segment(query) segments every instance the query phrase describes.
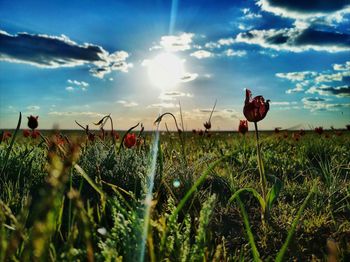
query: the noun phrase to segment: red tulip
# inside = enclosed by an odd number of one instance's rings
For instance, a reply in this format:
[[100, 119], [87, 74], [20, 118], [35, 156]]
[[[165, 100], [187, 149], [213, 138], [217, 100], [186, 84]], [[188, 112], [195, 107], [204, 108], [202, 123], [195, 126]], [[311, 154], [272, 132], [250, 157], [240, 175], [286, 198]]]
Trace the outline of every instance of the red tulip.
[[118, 140], [120, 136], [119, 137], [119, 133], [115, 131], [111, 131], [111, 136], [115, 138], [117, 140]]
[[248, 133], [248, 121], [246, 120], [240, 120], [239, 126], [238, 129], [239, 133], [243, 134], [244, 135], [247, 131]]
[[322, 135], [323, 131], [323, 127], [316, 127], [314, 131], [318, 134], [321, 135]]
[[31, 134], [30, 130], [23, 130], [23, 136], [27, 138], [27, 136], [28, 138]]
[[10, 133], [11, 132], [5, 131], [2, 136], [2, 141], [5, 141], [11, 137], [13, 135]]
[[265, 99], [261, 96], [257, 96], [252, 99], [252, 95], [250, 90], [246, 89], [246, 97], [243, 112], [246, 118], [249, 122], [256, 122], [260, 121], [265, 118], [266, 115], [269, 109], [269, 104], [270, 100], [265, 101]]
[[133, 147], [136, 143], [136, 136], [137, 135], [133, 134], [128, 133], [125, 138], [124, 141], [124, 145], [128, 148], [129, 148]]
[[31, 115], [32, 116], [28, 117], [28, 127], [33, 130], [37, 128], [38, 126], [38, 116], [35, 117]]
[[35, 130], [33, 130], [31, 134], [31, 136], [34, 140], [35, 139], [40, 136], [40, 132]]

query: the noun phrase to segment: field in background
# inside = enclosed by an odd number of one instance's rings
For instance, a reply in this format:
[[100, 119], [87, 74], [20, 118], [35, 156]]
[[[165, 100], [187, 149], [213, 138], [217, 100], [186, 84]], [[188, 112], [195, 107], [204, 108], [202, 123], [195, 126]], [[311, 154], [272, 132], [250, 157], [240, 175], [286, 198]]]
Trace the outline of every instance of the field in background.
[[[261, 218], [261, 207], [255, 195], [243, 190], [237, 199], [230, 198], [240, 189], [249, 188], [260, 192], [260, 186], [254, 133], [244, 135], [228, 132], [194, 133], [184, 132], [176, 133], [160, 132], [159, 143], [154, 143], [154, 133], [135, 131], [137, 143], [129, 148], [120, 145], [123, 131], [114, 145], [109, 133], [90, 141], [82, 131], [62, 131], [62, 136], [54, 132], [42, 131], [42, 137], [25, 139], [20, 131], [7, 159], [11, 138], [0, 144], [1, 179], [0, 184], [0, 261], [16, 260], [21, 261], [35, 260], [40, 261], [138, 261], [144, 256], [145, 261], [245, 261], [259, 258], [263, 260], [275, 259], [286, 242], [284, 258], [289, 260], [336, 259], [345, 261], [350, 259], [350, 131], [339, 132], [330, 130], [320, 135], [310, 131], [300, 135], [298, 131], [283, 132], [261, 132], [260, 143], [266, 177], [276, 177], [282, 184], [271, 206], [269, 217]], [[155, 147], [157, 148], [153, 198], [151, 202], [145, 201]], [[150, 219], [146, 220], [145, 213], [149, 203]], [[272, 188], [275, 182], [268, 179], [268, 186]], [[149, 228], [145, 232], [145, 222]]]

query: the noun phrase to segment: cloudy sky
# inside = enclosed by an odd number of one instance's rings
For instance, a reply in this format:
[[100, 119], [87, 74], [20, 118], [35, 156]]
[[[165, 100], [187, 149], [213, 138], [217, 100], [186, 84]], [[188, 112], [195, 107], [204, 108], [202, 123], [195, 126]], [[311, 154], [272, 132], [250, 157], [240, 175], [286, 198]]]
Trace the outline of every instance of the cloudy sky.
[[[74, 120], [87, 124], [98, 121], [105, 114], [111, 113], [118, 129], [125, 129], [142, 120], [147, 129], [151, 129], [160, 109], [178, 114], [180, 102], [186, 128], [203, 128], [202, 124], [209, 117], [211, 106], [218, 100], [212, 123], [214, 129], [227, 130], [236, 129], [239, 121], [243, 116], [244, 88], [252, 89], [253, 95], [262, 95], [271, 101], [270, 112], [260, 125], [265, 129], [280, 127], [343, 127], [350, 122], [350, 7], [349, 0], [316, 0], [312, 1], [290, 0], [191, 1], [187, 0], [121, 1], [16, 1], [2, 0], [0, 7], [0, 128], [12, 128], [16, 126], [19, 110], [25, 115], [39, 115], [40, 128], [50, 128], [57, 124], [62, 128], [76, 128]], [[170, 83], [165, 81], [164, 77], [178, 80]], [[154, 61], [163, 60], [165, 53], [165, 66]]]

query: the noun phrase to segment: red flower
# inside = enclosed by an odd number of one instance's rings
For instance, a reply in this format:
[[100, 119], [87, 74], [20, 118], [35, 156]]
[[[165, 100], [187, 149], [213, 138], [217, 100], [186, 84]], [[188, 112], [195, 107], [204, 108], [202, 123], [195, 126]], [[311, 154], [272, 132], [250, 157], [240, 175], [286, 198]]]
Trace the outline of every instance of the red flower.
[[305, 130], [301, 129], [299, 132], [300, 137], [301, 136], [304, 136], [306, 134]]
[[31, 136], [34, 140], [35, 139], [40, 136], [40, 132], [35, 130], [33, 130], [31, 134]]
[[206, 122], [203, 124], [206, 130], [210, 130], [211, 128], [211, 122], [209, 121], [207, 122]]
[[128, 133], [125, 138], [124, 141], [124, 145], [128, 148], [129, 148], [133, 147], [136, 143], [136, 136], [137, 135], [133, 134]]
[[196, 134], [197, 130], [196, 132], [196, 129], [192, 129], [192, 133], [195, 134]]
[[323, 131], [323, 127], [316, 127], [314, 131], [318, 134], [321, 135], [322, 135]]
[[12, 135], [10, 132], [6, 131], [4, 131], [2, 137], [2, 141], [5, 141], [11, 137]]
[[115, 138], [117, 140], [118, 140], [120, 136], [119, 137], [119, 133], [115, 131], [111, 131], [111, 136]]
[[256, 122], [260, 121], [265, 118], [266, 115], [269, 109], [269, 104], [270, 100], [265, 101], [265, 99], [261, 96], [257, 96], [252, 99], [252, 95], [250, 90], [246, 89], [246, 95], [245, 104], [243, 110], [243, 112], [246, 118], [249, 122]]
[[88, 140], [93, 142], [95, 139], [95, 134], [93, 133], [89, 133], [88, 136]]
[[28, 117], [28, 127], [33, 130], [37, 128], [38, 126], [38, 116], [35, 117], [31, 115], [32, 116]]
[[23, 136], [27, 138], [27, 136], [28, 138], [31, 134], [30, 130], [23, 130]]
[[276, 127], [274, 130], [275, 135], [276, 134], [280, 133], [280, 129], [282, 129], [280, 127]]
[[203, 136], [204, 133], [203, 130], [199, 130], [198, 134], [199, 136]]
[[294, 133], [293, 132], [292, 137], [295, 141], [299, 141], [301, 137], [299, 133]]
[[243, 134], [244, 135], [247, 131], [248, 133], [248, 121], [246, 120], [240, 120], [239, 126], [238, 129], [239, 133]]

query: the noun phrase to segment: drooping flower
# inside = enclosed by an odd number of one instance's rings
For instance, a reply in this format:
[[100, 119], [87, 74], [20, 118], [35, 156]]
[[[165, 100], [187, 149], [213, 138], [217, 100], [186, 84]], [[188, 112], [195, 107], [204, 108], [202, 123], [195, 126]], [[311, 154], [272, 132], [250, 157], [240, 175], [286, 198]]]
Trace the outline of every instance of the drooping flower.
[[243, 135], [248, 132], [248, 121], [246, 120], [240, 120], [239, 126], [238, 129], [239, 133], [243, 134]]
[[246, 89], [246, 95], [245, 104], [243, 110], [243, 112], [246, 118], [249, 122], [256, 122], [260, 121], [265, 118], [266, 115], [269, 109], [269, 104], [270, 100], [265, 100], [263, 96], [257, 96], [252, 99], [252, 95], [250, 90]]
[[129, 148], [133, 147], [136, 143], [136, 136], [137, 135], [133, 134], [128, 133], [125, 138], [124, 141], [124, 145], [128, 148]]
[[323, 131], [323, 127], [316, 127], [314, 131], [318, 134], [321, 135], [322, 135]]
[[28, 127], [33, 130], [37, 128], [38, 126], [38, 116], [35, 117], [31, 115], [28, 118]]

